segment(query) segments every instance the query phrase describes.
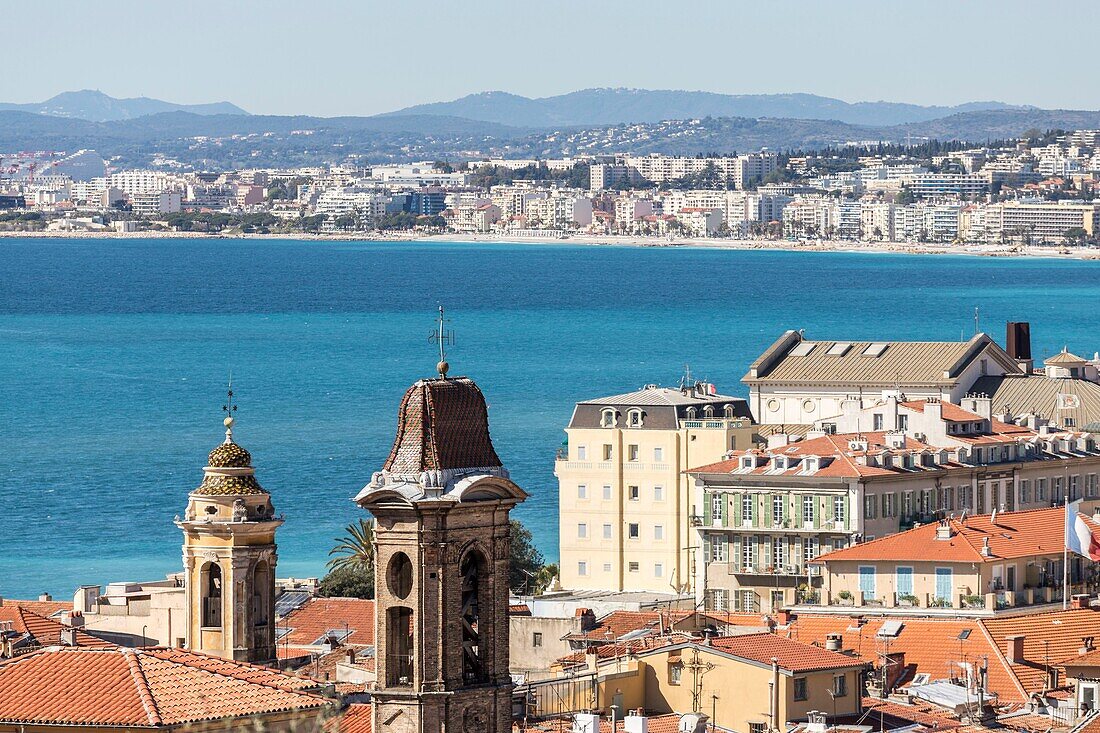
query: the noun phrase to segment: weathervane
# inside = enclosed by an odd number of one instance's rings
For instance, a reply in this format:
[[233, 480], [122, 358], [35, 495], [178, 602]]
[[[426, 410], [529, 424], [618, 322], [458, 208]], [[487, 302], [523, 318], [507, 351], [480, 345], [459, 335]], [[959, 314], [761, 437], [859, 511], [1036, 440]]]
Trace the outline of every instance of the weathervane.
[[233, 414], [237, 411], [238, 407], [234, 401], [234, 393], [232, 389], [232, 374], [230, 371], [227, 392], [227, 399], [225, 404], [221, 408], [227, 414], [222, 423], [226, 426], [226, 443], [232, 442], [232, 429], [234, 422]]
[[438, 311], [438, 318], [437, 329], [430, 333], [428, 338], [428, 342], [438, 344], [439, 352], [439, 361], [437, 365], [437, 369], [441, 378], [445, 379], [449, 369], [449, 365], [446, 360], [446, 354], [445, 349], [448, 345], [453, 346], [455, 343], [454, 331], [446, 328], [446, 324], [450, 322], [445, 318], [444, 307], [440, 305]]

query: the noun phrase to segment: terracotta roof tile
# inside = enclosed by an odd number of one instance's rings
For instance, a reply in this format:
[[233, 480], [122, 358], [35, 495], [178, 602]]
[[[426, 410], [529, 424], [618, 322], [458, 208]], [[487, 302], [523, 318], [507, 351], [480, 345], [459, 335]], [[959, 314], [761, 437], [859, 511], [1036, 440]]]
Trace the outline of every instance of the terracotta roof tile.
[[[339, 643], [367, 646], [374, 646], [375, 601], [350, 598], [312, 598], [301, 606], [293, 610], [278, 623], [279, 632], [287, 628], [290, 632], [278, 639], [279, 647], [309, 647], [321, 643], [323, 635], [330, 631], [336, 631]], [[351, 633], [344, 639], [345, 628]]]
[[777, 659], [781, 669], [797, 672], [842, 668], [865, 664], [864, 660], [836, 652], [826, 650], [818, 646], [800, 642], [772, 633], [750, 634], [715, 638], [711, 640], [710, 647], [738, 657], [769, 665], [773, 658]]
[[0, 608], [5, 607], [21, 607], [37, 614], [48, 618], [60, 613], [72, 610], [72, 603], [56, 601], [23, 600], [4, 598], [0, 602]]
[[358, 703], [350, 705], [340, 716], [327, 720], [323, 728], [325, 733], [372, 733], [372, 706], [368, 703]]
[[[21, 606], [6, 606], [0, 606], [0, 629], [9, 627], [16, 632], [28, 635], [37, 646], [46, 646], [62, 644], [62, 633], [67, 627], [59, 621], [41, 616]], [[75, 640], [78, 646], [92, 648], [110, 648], [116, 645], [84, 632], [77, 630]]]
[[[911, 681], [913, 674], [928, 673], [933, 680], [949, 679], [960, 672], [959, 662], [977, 663], [988, 658], [988, 689], [996, 693], [1001, 701], [1024, 701], [1027, 697], [996, 645], [977, 619], [942, 619], [890, 617], [903, 623], [901, 633], [889, 640], [889, 652], [904, 652], [907, 671], [901, 682]], [[880, 654], [886, 650], [885, 642], [875, 636], [886, 618], [868, 618], [861, 626], [858, 620], [848, 616], [818, 615], [800, 615], [794, 618], [784, 634], [797, 641], [823, 646], [829, 634], [841, 634], [843, 650], [850, 650], [866, 661], [878, 664]]]
[[253, 667], [222, 661], [219, 672], [195, 663], [198, 656], [176, 650], [93, 649], [50, 647], [0, 663], [0, 720], [21, 723], [69, 725], [157, 726], [275, 712], [314, 709], [330, 704], [323, 698], [274, 684], [274, 678], [291, 679], [271, 670], [268, 682], [252, 681]]
[[[994, 525], [991, 515], [975, 515], [966, 518], [965, 522], [952, 518], [946, 520], [952, 531], [952, 538], [944, 540], [937, 539], [938, 523], [932, 523], [820, 555], [816, 562], [824, 563], [846, 561], [905, 561], [923, 559], [945, 562], [1002, 562], [1007, 559], [1062, 553], [1063, 547], [1065, 509], [1060, 507], [1027, 511], [998, 513]], [[1085, 521], [1100, 535], [1100, 528], [1089, 515]], [[983, 545], [988, 540], [990, 551], [989, 557], [982, 555]]]
[[1045, 687], [1047, 665], [1057, 667], [1080, 648], [1083, 637], [1096, 636], [1100, 623], [1100, 611], [1089, 608], [985, 619], [980, 621], [994, 642], [1003, 649], [1005, 637], [1011, 635], [1024, 635], [1024, 663], [1012, 664], [1011, 668], [1025, 689], [1031, 692], [1041, 691]]

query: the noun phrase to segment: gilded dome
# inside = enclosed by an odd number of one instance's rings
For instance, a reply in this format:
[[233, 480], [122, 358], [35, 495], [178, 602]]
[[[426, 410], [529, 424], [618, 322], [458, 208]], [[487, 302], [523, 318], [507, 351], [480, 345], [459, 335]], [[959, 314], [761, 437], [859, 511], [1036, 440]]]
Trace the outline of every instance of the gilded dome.
[[251, 454], [244, 448], [233, 442], [226, 442], [219, 445], [208, 455], [208, 466], [216, 468], [238, 468], [251, 467]]

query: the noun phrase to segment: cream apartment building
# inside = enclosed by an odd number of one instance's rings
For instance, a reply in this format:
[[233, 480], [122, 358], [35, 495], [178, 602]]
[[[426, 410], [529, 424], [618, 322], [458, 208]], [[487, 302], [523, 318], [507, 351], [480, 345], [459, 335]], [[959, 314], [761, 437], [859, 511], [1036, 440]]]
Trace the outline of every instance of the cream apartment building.
[[694, 505], [687, 468], [720, 460], [728, 451], [752, 448], [753, 427], [748, 405], [743, 399], [718, 395], [711, 385], [700, 383], [677, 389], [648, 385], [634, 392], [577, 403], [567, 431], [568, 445], [556, 462], [555, 473], [559, 481], [560, 535], [560, 581], [565, 588], [625, 591], [692, 592], [692, 566], [697, 536], [692, 527], [692, 517], [701, 510]]

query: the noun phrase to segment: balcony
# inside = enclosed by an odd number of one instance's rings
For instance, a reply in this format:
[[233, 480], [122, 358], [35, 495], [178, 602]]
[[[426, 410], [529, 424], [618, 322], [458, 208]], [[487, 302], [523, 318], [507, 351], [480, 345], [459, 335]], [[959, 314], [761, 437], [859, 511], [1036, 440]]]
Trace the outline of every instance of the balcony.
[[698, 419], [679, 420], [680, 429], [718, 429], [722, 430], [739, 429], [749, 427], [750, 423], [749, 418], [704, 418]]

